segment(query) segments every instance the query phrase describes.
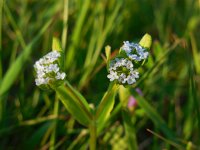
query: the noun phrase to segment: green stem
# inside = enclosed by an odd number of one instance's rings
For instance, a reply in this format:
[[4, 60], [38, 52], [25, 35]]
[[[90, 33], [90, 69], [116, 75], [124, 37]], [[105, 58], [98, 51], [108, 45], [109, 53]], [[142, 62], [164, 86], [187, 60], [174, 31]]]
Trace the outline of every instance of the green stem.
[[[57, 120], [54, 120], [53, 125], [53, 129], [50, 139], [50, 150], [55, 150], [55, 144], [56, 134]], [[54, 104], [54, 108], [53, 112], [54, 110], [53, 114], [57, 117], [58, 117], [59, 109], [59, 101], [57, 95], [56, 96]]]
[[93, 121], [90, 126], [89, 128], [90, 132], [90, 150], [96, 150], [96, 145], [97, 131], [96, 133], [97, 129], [96, 126], [95, 121]]

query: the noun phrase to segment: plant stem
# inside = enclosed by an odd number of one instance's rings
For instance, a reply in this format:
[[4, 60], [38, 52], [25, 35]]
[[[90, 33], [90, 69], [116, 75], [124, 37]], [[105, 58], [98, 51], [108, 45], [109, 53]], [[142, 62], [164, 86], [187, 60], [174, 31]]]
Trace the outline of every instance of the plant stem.
[[[50, 139], [50, 148], [48, 149], [52, 150], [55, 150], [55, 146], [56, 134], [57, 120], [54, 120], [53, 124], [52, 125], [53, 129]], [[57, 96], [57, 94], [55, 98], [54, 107], [53, 114], [57, 117], [58, 117], [59, 109], [59, 101]]]
[[90, 132], [90, 150], [96, 150], [96, 140], [97, 136], [96, 131], [97, 131], [95, 121], [93, 121], [90, 126], [89, 128]]

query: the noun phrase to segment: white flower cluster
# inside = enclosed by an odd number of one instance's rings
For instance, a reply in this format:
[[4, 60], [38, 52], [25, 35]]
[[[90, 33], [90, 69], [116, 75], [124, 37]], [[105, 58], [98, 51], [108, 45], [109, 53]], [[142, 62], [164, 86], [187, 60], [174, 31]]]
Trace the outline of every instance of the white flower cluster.
[[117, 80], [119, 82], [117, 83], [124, 84], [130, 84], [130, 85], [136, 82], [136, 78], [139, 78], [139, 72], [135, 70], [134, 69], [133, 63], [129, 60], [125, 58], [115, 58], [115, 59], [111, 61], [109, 69], [109, 74], [107, 76], [110, 80], [111, 81]]
[[144, 48], [140, 45], [136, 43], [130, 43], [129, 41], [125, 41], [122, 43], [124, 43], [122, 47], [120, 48], [125, 51], [127, 56], [130, 58], [128, 59], [139, 61], [143, 60], [147, 58], [149, 54], [146, 50], [145, 48]]
[[34, 65], [34, 67], [36, 71], [36, 77], [35, 81], [37, 86], [43, 85], [47, 85], [49, 82], [50, 81], [55, 82], [53, 81], [60, 80], [64, 80], [64, 79], [66, 75], [65, 73], [60, 71], [60, 69], [58, 65], [58, 58], [61, 57], [60, 53], [56, 51], [52, 51], [38, 60]]

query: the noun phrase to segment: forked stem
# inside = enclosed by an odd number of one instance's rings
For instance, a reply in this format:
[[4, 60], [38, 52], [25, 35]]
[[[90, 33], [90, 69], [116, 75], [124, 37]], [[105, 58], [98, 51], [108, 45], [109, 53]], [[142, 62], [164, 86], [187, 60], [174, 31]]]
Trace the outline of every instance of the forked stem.
[[90, 126], [89, 128], [90, 134], [90, 142], [89, 140], [90, 144], [90, 150], [96, 150], [96, 146], [97, 134], [97, 130], [95, 121], [93, 121]]

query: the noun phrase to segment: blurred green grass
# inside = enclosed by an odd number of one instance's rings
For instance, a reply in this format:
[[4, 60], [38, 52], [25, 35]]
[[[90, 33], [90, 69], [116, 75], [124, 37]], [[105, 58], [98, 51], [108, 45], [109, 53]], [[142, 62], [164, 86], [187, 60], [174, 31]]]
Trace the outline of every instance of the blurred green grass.
[[[41, 1], [33, 0], [21, 0], [9, 1], [1, 0], [0, 3], [0, 142], [0, 149], [47, 149], [51, 148], [64, 149], [83, 149], [87, 148], [88, 136], [87, 131], [75, 121], [61, 105], [59, 107], [54, 102], [55, 97], [53, 93], [47, 93], [38, 89], [34, 84], [33, 67], [34, 62], [50, 50], [53, 35], [60, 38], [66, 54], [66, 68], [67, 78], [91, 103], [98, 104], [100, 98], [106, 90], [109, 82], [107, 78], [105, 63], [101, 56], [104, 55], [104, 46], [111, 45], [113, 54], [118, 50], [124, 40], [138, 41], [146, 32], [152, 35], [153, 39], [153, 45], [151, 49], [151, 56], [144, 70], [144, 76], [137, 86], [143, 91], [145, 100], [149, 102], [161, 116], [182, 144], [186, 147], [188, 143], [194, 149], [200, 148], [200, 106], [199, 101], [200, 97], [199, 93], [200, 83], [200, 54], [199, 50], [200, 44], [200, 4], [198, 0], [168, 0], [164, 1], [154, 0], [127, 0], [123, 1], [111, 0], [76, 0], [72, 1], [64, 0], [57, 1], [51, 0], [45, 0]], [[174, 147], [164, 140], [150, 133], [145, 129], [149, 129], [164, 137], [165, 136], [159, 129], [150, 119], [146, 113], [140, 113], [142, 110], [139, 105], [132, 117], [136, 134], [138, 147], [141, 149], [163, 149], [161, 148], [173, 149]], [[103, 131], [98, 139], [99, 149], [127, 149], [122, 119], [122, 115], [120, 111], [116, 111], [111, 118], [104, 132]], [[59, 108], [56, 112], [55, 105]], [[116, 107], [119, 103], [117, 99]]]

